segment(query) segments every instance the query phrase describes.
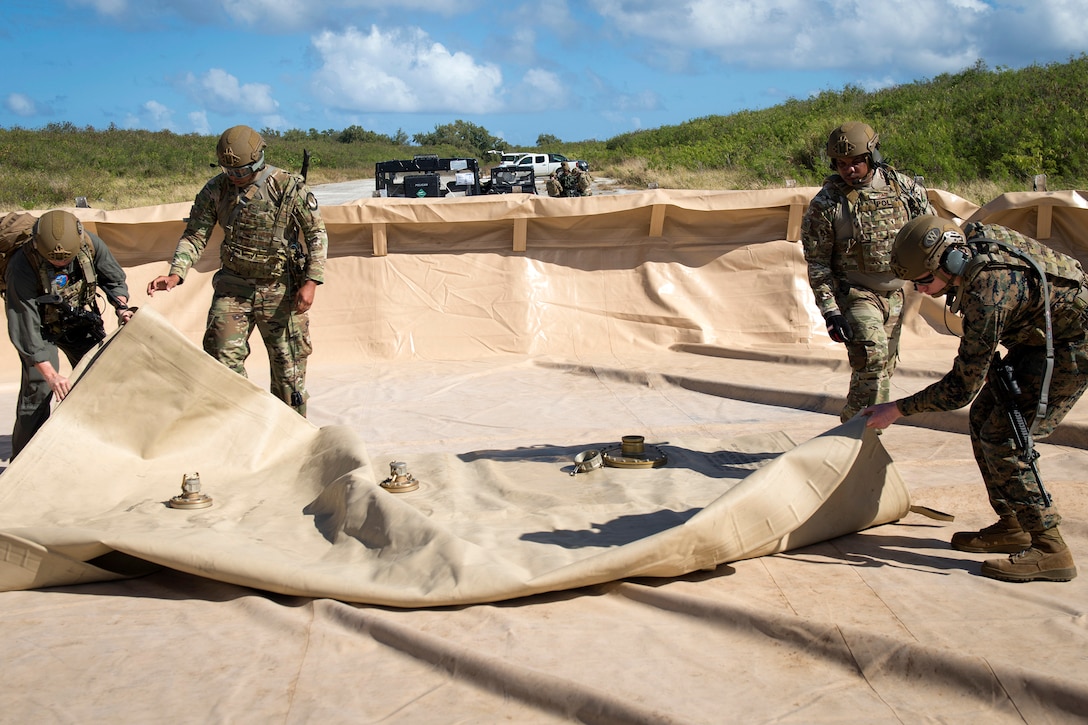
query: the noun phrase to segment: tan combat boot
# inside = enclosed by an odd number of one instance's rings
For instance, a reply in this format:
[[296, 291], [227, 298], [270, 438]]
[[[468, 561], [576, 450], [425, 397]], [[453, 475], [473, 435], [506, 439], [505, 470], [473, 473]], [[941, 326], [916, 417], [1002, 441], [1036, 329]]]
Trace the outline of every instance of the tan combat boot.
[[1022, 529], [1015, 516], [1002, 516], [999, 521], [978, 531], [958, 532], [952, 535], [951, 546], [956, 550], [975, 553], [1017, 553], [1031, 546], [1031, 536]]
[[1057, 527], [1038, 532], [1031, 532], [1031, 547], [1004, 559], [987, 560], [982, 564], [981, 575], [1009, 582], [1045, 581], [1068, 581], [1075, 577], [1077, 573], [1070, 550], [1063, 540]]

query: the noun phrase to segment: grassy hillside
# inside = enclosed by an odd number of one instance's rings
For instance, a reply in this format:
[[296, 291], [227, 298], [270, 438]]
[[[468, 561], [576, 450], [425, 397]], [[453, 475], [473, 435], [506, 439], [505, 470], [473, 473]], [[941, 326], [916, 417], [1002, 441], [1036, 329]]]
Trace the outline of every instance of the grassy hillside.
[[982, 180], [1009, 190], [1025, 190], [1036, 173], [1048, 174], [1048, 188], [1088, 188], [1088, 57], [1083, 55], [1066, 63], [1015, 70], [989, 70], [981, 63], [963, 72], [870, 93], [853, 86], [803, 101], [792, 100], [770, 109], [696, 119], [684, 124], [622, 135], [605, 143], [598, 163], [621, 163], [632, 158], [643, 159], [650, 174], [680, 169], [731, 169], [737, 186], [754, 187], [778, 184], [790, 177], [803, 185], [816, 184], [829, 172], [823, 152], [829, 131], [845, 119], [867, 121], [881, 135], [881, 150], [887, 162], [925, 177], [929, 186], [953, 190]]
[[[844, 120], [865, 120], [880, 133], [883, 157], [897, 167], [925, 177], [927, 185], [952, 191], [981, 204], [1004, 191], [1029, 189], [1034, 174], [1048, 174], [1048, 189], [1088, 188], [1088, 55], [1062, 63], [1016, 70], [989, 69], [981, 63], [962, 72], [874, 92], [849, 87], [804, 100], [792, 100], [769, 109], [695, 119], [682, 124], [625, 134], [606, 141], [559, 142], [541, 136], [550, 149], [589, 160], [595, 175], [611, 177], [636, 188], [653, 183], [665, 188], [758, 188], [782, 186], [788, 178], [802, 185], [818, 185], [828, 171], [823, 151], [829, 131]], [[215, 136], [75, 127], [71, 124], [52, 124], [42, 129], [0, 129], [0, 165], [6, 182], [0, 190], [0, 211], [72, 205], [77, 196], [86, 196], [94, 207], [111, 209], [189, 200], [213, 172]], [[403, 131], [392, 138], [354, 127], [340, 131], [292, 130], [281, 134], [264, 128], [271, 164], [298, 169], [304, 148], [312, 151], [310, 182], [324, 183], [372, 176], [374, 162], [422, 153], [474, 156], [487, 166], [486, 147], [497, 141], [485, 129], [459, 120], [415, 136], [411, 145]]]

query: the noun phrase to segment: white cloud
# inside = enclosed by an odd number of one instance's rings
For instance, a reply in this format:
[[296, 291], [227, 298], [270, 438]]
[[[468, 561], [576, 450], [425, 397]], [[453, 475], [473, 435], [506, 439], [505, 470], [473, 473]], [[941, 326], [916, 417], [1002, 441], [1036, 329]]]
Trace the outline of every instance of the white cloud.
[[192, 131], [198, 134], [205, 135], [212, 133], [209, 121], [208, 122], [207, 111], [192, 111], [187, 115]]
[[[788, 69], [805, 70], [893, 65], [909, 74], [957, 71], [973, 63], [980, 56], [980, 27], [998, 10], [979, 0], [914, 0], [907, 6], [897, 3], [874, 3], [868, 0], [688, 0], [666, 4], [643, 2], [639, 0], [589, 0], [589, 4], [623, 35], [659, 44], [665, 51], [681, 49], [706, 52], [719, 56], [724, 63], [762, 69]], [[1074, 0], [1053, 0], [1061, 4]]]
[[4, 107], [9, 111], [21, 117], [30, 117], [39, 114], [38, 106], [35, 100], [24, 94], [20, 93], [11, 93], [5, 98]]
[[128, 0], [72, 0], [73, 4], [91, 7], [92, 9], [101, 14], [113, 17], [118, 17], [124, 14], [128, 9]]
[[199, 78], [190, 74], [186, 76], [184, 85], [187, 91], [197, 103], [216, 112], [224, 114], [270, 114], [278, 111], [279, 103], [273, 98], [271, 87], [266, 84], [258, 83], [243, 84], [234, 76], [222, 69], [213, 68]]
[[478, 63], [468, 53], [452, 52], [419, 29], [395, 29], [384, 32], [373, 25], [366, 35], [351, 27], [342, 32], [326, 31], [313, 38], [312, 43], [323, 64], [313, 77], [314, 92], [327, 105], [346, 111], [393, 112], [445, 111], [481, 113], [499, 110], [503, 75], [497, 65]]
[[278, 130], [286, 130], [291, 127], [289, 122], [282, 115], [274, 114], [262, 118], [261, 128], [270, 128]]
[[513, 96], [519, 99], [519, 108], [526, 110], [544, 110], [555, 107], [570, 107], [571, 92], [554, 72], [538, 69], [531, 69], [525, 73], [521, 83], [522, 88], [515, 92]]
[[985, 54], [991, 65], [996, 64], [1017, 66], [1032, 63], [1042, 58], [1063, 61], [1062, 54], [1079, 55], [1085, 51], [1085, 39], [1088, 35], [1088, 3], [1084, 0], [1021, 0], [998, 2], [980, 37], [984, 45]]
[[126, 113], [122, 126], [126, 128], [133, 128], [178, 131], [173, 122], [173, 113], [171, 109], [156, 100], [149, 100], [140, 105], [137, 113]]
[[266, 31], [306, 33], [315, 29], [342, 23], [345, 17], [383, 15], [390, 14], [398, 17], [405, 13], [435, 14], [447, 17], [476, 11], [478, 3], [473, 0], [310, 0], [306, 3], [295, 0], [65, 0], [72, 5], [86, 7], [99, 14], [133, 27], [145, 27], [169, 22], [177, 16], [198, 25], [218, 25], [233, 24]]
[[151, 100], [144, 103], [142, 107], [142, 115], [149, 123], [152, 128], [167, 129], [173, 129], [172, 111], [164, 105], [154, 100]]

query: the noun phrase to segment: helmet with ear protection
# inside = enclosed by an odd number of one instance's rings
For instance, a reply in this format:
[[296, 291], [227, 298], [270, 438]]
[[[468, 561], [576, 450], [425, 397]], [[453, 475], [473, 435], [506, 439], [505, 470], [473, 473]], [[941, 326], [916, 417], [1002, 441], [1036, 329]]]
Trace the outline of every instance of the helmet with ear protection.
[[831, 162], [830, 166], [832, 170], [836, 170], [835, 159], [850, 159], [863, 155], [869, 155], [873, 162], [878, 164], [882, 159], [879, 150], [880, 137], [871, 126], [862, 122], [852, 121], [842, 124], [834, 129], [829, 135], [826, 147], [826, 153]]
[[970, 258], [966, 243], [966, 237], [962, 229], [952, 221], [932, 215], [924, 215], [911, 220], [901, 228], [896, 237], [891, 254], [891, 268], [900, 279], [915, 280], [941, 269], [953, 276], [962, 274]]
[[949, 245], [941, 256], [940, 267], [952, 276], [958, 276], [963, 274], [971, 257], [965, 247], [955, 246]]

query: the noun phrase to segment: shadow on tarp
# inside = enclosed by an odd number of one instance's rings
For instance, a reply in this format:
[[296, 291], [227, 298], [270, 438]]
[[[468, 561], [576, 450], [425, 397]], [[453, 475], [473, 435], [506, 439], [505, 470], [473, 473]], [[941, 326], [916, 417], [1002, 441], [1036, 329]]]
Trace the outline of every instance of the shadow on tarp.
[[[781, 455], [784, 451], [753, 452], [726, 448], [715, 451], [698, 451], [662, 442], [647, 441], [644, 445], [658, 449], [665, 456], [665, 463], [659, 468], [686, 469], [714, 479], [742, 479], [763, 465]], [[621, 443], [616, 441], [599, 441], [577, 446], [559, 446], [545, 445], [507, 449], [491, 449], [474, 451], [458, 454], [458, 458], [466, 463], [482, 460], [489, 460], [507, 462], [530, 461], [555, 463], [561, 472], [574, 476], [581, 482], [592, 483], [598, 471], [576, 472], [574, 457], [589, 450], [608, 452], [620, 448]]]
[[689, 520], [702, 509], [696, 508], [681, 512], [664, 510], [641, 514], [621, 516], [604, 523], [592, 523], [588, 529], [576, 530], [555, 530], [523, 533], [520, 538], [525, 541], [571, 549], [593, 547], [609, 547], [625, 545], [681, 525]]

